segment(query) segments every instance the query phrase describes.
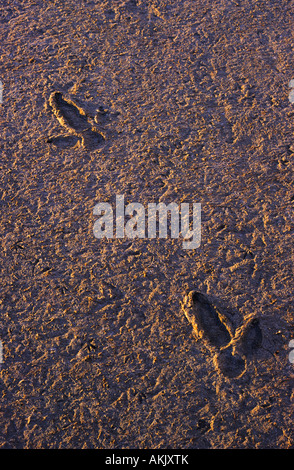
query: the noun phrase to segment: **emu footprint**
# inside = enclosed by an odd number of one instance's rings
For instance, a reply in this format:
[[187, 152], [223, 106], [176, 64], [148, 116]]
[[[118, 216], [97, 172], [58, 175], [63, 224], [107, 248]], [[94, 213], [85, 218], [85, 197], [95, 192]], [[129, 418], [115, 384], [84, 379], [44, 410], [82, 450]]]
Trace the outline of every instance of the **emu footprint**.
[[213, 305], [211, 305], [203, 294], [194, 291], [189, 293], [186, 299], [186, 304], [184, 310], [184, 312], [188, 320], [191, 324], [197, 336], [204, 339], [209, 345], [216, 347], [223, 347], [230, 342], [231, 338], [228, 329], [220, 319], [219, 314]]
[[186, 317], [191, 324], [197, 336], [203, 339], [207, 346], [215, 351], [214, 362], [217, 369], [227, 377], [232, 378], [240, 377], [246, 369], [246, 359], [253, 355], [261, 345], [262, 341], [262, 335], [258, 318], [252, 318], [244, 325], [237, 329], [234, 338], [226, 324], [225, 318], [208, 300], [203, 294], [192, 291], [184, 298], [183, 309]]
[[104, 136], [95, 128], [91, 124], [88, 120], [85, 111], [70, 100], [63, 97], [62, 93], [56, 91], [51, 94], [49, 98], [49, 104], [51, 107], [55, 116], [59, 122], [67, 131], [81, 139], [83, 147], [94, 147], [104, 141]]
[[73, 135], [69, 135], [61, 136], [63, 135], [59, 135], [55, 136], [52, 136], [48, 138], [47, 142], [52, 144], [57, 147], [64, 148], [70, 147], [74, 147], [78, 144], [79, 140], [77, 136]]

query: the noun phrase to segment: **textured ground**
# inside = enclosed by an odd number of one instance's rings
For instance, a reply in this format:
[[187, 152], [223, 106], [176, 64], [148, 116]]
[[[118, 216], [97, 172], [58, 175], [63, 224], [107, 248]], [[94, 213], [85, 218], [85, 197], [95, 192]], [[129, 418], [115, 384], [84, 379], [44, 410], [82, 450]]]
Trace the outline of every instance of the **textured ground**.
[[[294, 336], [293, 299], [293, 223], [294, 108], [288, 99], [290, 80], [294, 78], [294, 6], [292, 1], [209, 0], [49, 1], [2, 0], [0, 79], [4, 85], [1, 109], [1, 301], [0, 334], [4, 355], [0, 376], [0, 447], [6, 448], [293, 448], [293, 366], [289, 361], [288, 343]], [[124, 194], [127, 202], [197, 202], [202, 204], [202, 241], [199, 249], [183, 251], [181, 239], [97, 240], [93, 235], [93, 207], [99, 202], [114, 203], [116, 194]], [[185, 296], [192, 289], [203, 293], [229, 320], [234, 332], [252, 315], [259, 317], [263, 345], [252, 355], [239, 379], [227, 377], [216, 368], [213, 351], [194, 333], [181, 307]], [[59, 91], [83, 110], [106, 140], [88, 147], [57, 120], [48, 101], [51, 93]], [[108, 112], [96, 114], [100, 106]]]

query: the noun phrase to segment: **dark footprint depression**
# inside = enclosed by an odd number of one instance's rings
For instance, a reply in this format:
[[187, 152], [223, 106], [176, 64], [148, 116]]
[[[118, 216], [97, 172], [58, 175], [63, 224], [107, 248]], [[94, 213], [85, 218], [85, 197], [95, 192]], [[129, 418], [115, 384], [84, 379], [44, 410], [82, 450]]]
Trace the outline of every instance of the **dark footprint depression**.
[[184, 309], [187, 319], [192, 325], [194, 330], [197, 334], [199, 336], [206, 340], [211, 346], [218, 348], [223, 347], [229, 343], [231, 339], [228, 329], [220, 319], [219, 315], [216, 309], [203, 294], [196, 292], [190, 292], [188, 299], [189, 304], [187, 308]]
[[84, 147], [90, 148], [98, 146], [104, 139], [103, 135], [96, 129], [92, 128], [91, 124], [88, 120], [84, 110], [71, 101], [64, 98], [61, 92], [54, 92], [50, 95], [49, 102], [55, 116], [61, 125], [70, 132], [78, 136], [81, 140]]

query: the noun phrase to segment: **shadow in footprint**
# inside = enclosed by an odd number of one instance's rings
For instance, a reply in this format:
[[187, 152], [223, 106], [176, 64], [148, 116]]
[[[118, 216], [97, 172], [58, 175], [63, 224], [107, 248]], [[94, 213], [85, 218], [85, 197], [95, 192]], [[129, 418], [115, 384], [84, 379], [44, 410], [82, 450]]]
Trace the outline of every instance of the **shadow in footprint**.
[[217, 369], [225, 376], [229, 378], [239, 378], [245, 371], [247, 366], [246, 361], [261, 347], [262, 341], [262, 332], [259, 325], [259, 321], [256, 317], [252, 318], [236, 330], [233, 338], [224, 322], [224, 317], [208, 300], [203, 294], [193, 291], [184, 298], [183, 309], [186, 317], [191, 324], [197, 336], [203, 339], [209, 348], [214, 350], [215, 354], [214, 359], [214, 363]]
[[258, 318], [255, 317], [250, 319], [243, 325], [236, 330], [235, 335], [228, 347], [220, 351], [216, 359], [216, 364], [219, 370], [226, 376], [230, 378], [237, 377], [243, 374], [247, 367], [247, 361], [254, 356], [257, 351], [262, 345], [262, 332], [260, 327]]
[[262, 332], [260, 326], [259, 319], [255, 317], [251, 318], [247, 322], [236, 330], [236, 332], [232, 344], [235, 352], [248, 358], [252, 357], [256, 352], [262, 345]]
[[81, 135], [82, 143], [83, 146], [87, 148], [92, 148], [96, 147], [104, 141], [104, 137], [97, 131], [92, 128], [93, 129], [88, 130]]
[[57, 136], [49, 137], [47, 141], [48, 143], [52, 144], [57, 147], [62, 148], [75, 147], [79, 143], [79, 139], [77, 136], [71, 135], [65, 136], [59, 135]]
[[215, 355], [214, 362], [216, 367], [219, 371], [223, 373], [223, 375], [229, 378], [236, 378], [242, 375], [246, 368], [246, 361], [242, 357], [237, 354], [233, 354], [233, 349], [230, 345], [229, 347], [223, 349]]
[[56, 91], [51, 94], [49, 98], [49, 104], [51, 107], [55, 116], [59, 122], [67, 131], [81, 139], [82, 145], [88, 148], [95, 147], [105, 140], [103, 135], [88, 121], [87, 116], [84, 110], [78, 106], [72, 101], [63, 97], [61, 92]]
[[210, 346], [213, 346], [218, 348], [223, 347], [229, 343], [231, 339], [229, 331], [220, 318], [218, 312], [215, 307], [211, 304], [209, 302], [203, 294], [196, 292], [189, 292], [184, 311], [186, 317], [191, 324], [197, 336], [204, 339]]
[[91, 128], [88, 121], [85, 113], [83, 109], [78, 107], [77, 105], [70, 100], [64, 99], [61, 92], [54, 92], [50, 95], [49, 102], [50, 106], [51, 106], [56, 117], [62, 126], [67, 128], [70, 132], [79, 133]]

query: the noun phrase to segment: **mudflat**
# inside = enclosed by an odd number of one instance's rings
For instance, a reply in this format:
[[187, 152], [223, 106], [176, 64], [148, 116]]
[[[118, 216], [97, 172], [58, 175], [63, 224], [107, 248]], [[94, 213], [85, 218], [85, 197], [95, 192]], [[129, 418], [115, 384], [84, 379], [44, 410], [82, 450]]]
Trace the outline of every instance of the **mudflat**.
[[[293, 299], [294, 105], [293, 5], [289, 1], [217, 0], [162, 0], [46, 1], [3, 0], [0, 14], [1, 48], [0, 64], [1, 96], [1, 248], [0, 334], [2, 363], [0, 373], [0, 448], [166, 449], [293, 448], [293, 395], [294, 376], [289, 344], [294, 337]], [[96, 238], [93, 233], [96, 203], [115, 204], [116, 195], [124, 195], [125, 203], [201, 203], [201, 245], [194, 249], [183, 249], [182, 238]]]

